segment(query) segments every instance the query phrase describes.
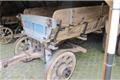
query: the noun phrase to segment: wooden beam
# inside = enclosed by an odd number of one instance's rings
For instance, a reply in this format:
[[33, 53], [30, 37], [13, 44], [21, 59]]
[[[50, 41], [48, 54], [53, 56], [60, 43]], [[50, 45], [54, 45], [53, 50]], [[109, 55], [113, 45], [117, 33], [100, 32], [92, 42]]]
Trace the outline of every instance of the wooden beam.
[[106, 4], [107, 3], [111, 8], [113, 4], [113, 0], [105, 0]]

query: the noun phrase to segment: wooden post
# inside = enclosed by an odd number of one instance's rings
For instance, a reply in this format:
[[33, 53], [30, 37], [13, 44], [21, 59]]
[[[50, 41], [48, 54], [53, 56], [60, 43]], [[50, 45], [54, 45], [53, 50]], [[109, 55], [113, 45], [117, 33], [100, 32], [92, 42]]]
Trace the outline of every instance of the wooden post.
[[[109, 2], [108, 4], [111, 6], [109, 16], [109, 20], [110, 28], [108, 36], [108, 37], [107, 41], [108, 39], [107, 48], [105, 52], [105, 56], [104, 59], [105, 57], [104, 61], [103, 71], [102, 75], [103, 73], [102, 80], [111, 80], [111, 73], [113, 64], [113, 60], [116, 48], [117, 37], [118, 33], [118, 29], [120, 14], [120, 1], [118, 0], [113, 0], [113, 4], [112, 6]], [[108, 0], [104, 0], [107, 1], [108, 1]], [[112, 0], [109, 0], [110, 1]]]

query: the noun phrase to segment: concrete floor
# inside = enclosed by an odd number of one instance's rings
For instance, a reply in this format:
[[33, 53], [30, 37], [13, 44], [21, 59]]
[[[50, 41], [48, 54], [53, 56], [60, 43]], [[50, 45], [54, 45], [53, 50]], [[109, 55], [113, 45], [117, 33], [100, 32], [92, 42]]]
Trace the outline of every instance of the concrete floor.
[[[87, 39], [89, 40], [81, 45], [88, 49], [88, 52], [84, 54], [85, 53], [76, 53], [77, 63], [75, 70], [70, 80], [101, 80], [100, 77], [101, 79], [101, 74], [103, 59], [104, 54], [102, 50], [102, 42], [101, 35], [99, 38], [95, 36], [93, 36]], [[0, 80], [43, 80], [44, 74], [44, 69], [45, 71], [44, 64], [44, 63], [38, 59], [39, 60], [35, 60], [31, 62], [26, 63], [20, 62], [15, 65], [7, 67], [7, 68], [1, 70], [0, 75]], [[11, 57], [15, 54], [13, 52], [14, 50], [14, 43], [10, 43], [12, 44], [2, 45], [0, 45], [0, 59], [7, 58], [7, 57]], [[114, 65], [112, 75], [112, 80], [120, 80], [120, 57], [118, 57], [116, 56], [114, 61]]]

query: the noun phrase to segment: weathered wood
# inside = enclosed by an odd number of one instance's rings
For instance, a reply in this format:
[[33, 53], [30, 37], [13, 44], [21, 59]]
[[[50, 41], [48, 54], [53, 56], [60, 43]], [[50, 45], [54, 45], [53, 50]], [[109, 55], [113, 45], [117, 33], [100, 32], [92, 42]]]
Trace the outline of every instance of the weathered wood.
[[38, 52], [34, 52], [30, 50], [27, 51], [23, 52], [13, 57], [8, 59], [0, 60], [0, 68], [6, 67], [17, 63], [28, 58], [35, 59], [36, 58], [40, 58], [42, 56], [39, 51], [39, 54]]
[[48, 7], [50, 8], [46, 7], [42, 7], [40, 8], [29, 8], [24, 10], [23, 14], [34, 15], [44, 16], [48, 17], [52, 17], [53, 14], [55, 9], [57, 8], [52, 8]]
[[[105, 49], [104, 60], [103, 64], [102, 73], [102, 79], [100, 80], [106, 80], [106, 75], [108, 76], [108, 80], [111, 76], [112, 75], [108, 75], [112, 73], [110, 73], [109, 72], [109, 70], [111, 72], [112, 64], [110, 63], [113, 63], [113, 59], [112, 61], [108, 61], [114, 57], [111, 58], [108, 59], [109, 55], [113, 55], [114, 56], [115, 50], [115, 46], [117, 45], [115, 45], [117, 40], [116, 39], [117, 35], [116, 32], [118, 29], [117, 29], [119, 26], [119, 31], [118, 32], [120, 31], [120, 25], [119, 21], [120, 17], [119, 19], [119, 12], [117, 15], [117, 11], [115, 15], [114, 12], [113, 6], [110, 4], [113, 3], [112, 0], [104, 0], [106, 1], [110, 1], [112, 2], [107, 2], [110, 7], [111, 7], [113, 8], [110, 8], [109, 14], [109, 18], [108, 19], [110, 20], [107, 20], [106, 25], [106, 31], [107, 37], [105, 43], [106, 41], [105, 46], [106, 44]], [[113, 26], [113, 22], [116, 18], [117, 24], [115, 21], [114, 24], [114, 28]], [[105, 66], [107, 65], [111, 66], [109, 67], [111, 69], [108, 69], [108, 67]], [[117, 18], [114, 17], [117, 16]], [[113, 33], [114, 35], [115, 36], [112, 35]], [[108, 72], [105, 72], [107, 71], [108, 71]], [[106, 73], [108, 73], [107, 75]], [[110, 45], [111, 44], [113, 45]]]
[[[63, 9], [55, 11], [53, 15], [53, 18], [61, 21], [61, 26], [66, 27], [64, 26], [75, 25], [81, 24], [80, 23], [85, 21], [90, 22], [92, 22], [96, 20], [96, 18], [97, 20], [100, 15], [101, 17], [101, 7], [103, 6], [93, 6], [91, 7], [85, 7], [71, 8]], [[105, 5], [103, 8], [103, 15], [107, 13], [108, 9], [107, 5], [106, 7]]]
[[53, 18], [61, 21], [61, 29], [58, 34], [56, 40], [59, 41], [75, 37], [79, 37], [80, 35], [81, 34], [82, 34], [84, 30], [86, 25], [85, 22], [87, 22], [88, 23], [85, 33], [86, 34], [97, 31], [98, 30], [99, 30], [104, 27], [105, 21], [107, 19], [108, 15], [109, 7], [105, 5], [106, 6], [99, 6], [85, 7], [71, 8], [58, 10], [54, 12], [53, 17]]
[[113, 4], [113, 0], [105, 0], [106, 4], [107, 3], [111, 8]]
[[79, 52], [86, 53], [87, 53], [87, 49], [84, 48], [80, 46], [79, 46], [77, 47], [76, 47], [68, 49], [62, 49], [64, 50], [71, 51], [75, 53]]
[[19, 19], [15, 16], [2, 16], [2, 20], [4, 23], [5, 24], [10, 24], [8, 25], [18, 23]]

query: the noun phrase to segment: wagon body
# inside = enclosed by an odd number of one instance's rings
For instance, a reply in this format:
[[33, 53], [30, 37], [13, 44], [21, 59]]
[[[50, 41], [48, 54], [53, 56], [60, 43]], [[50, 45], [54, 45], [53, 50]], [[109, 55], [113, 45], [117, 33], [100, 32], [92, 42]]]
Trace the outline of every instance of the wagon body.
[[[104, 23], [107, 18], [108, 11], [108, 7], [106, 6], [94, 6], [90, 7], [86, 7], [70, 8], [58, 10], [55, 11], [52, 17], [53, 18], [41, 16], [30, 15], [24, 14], [26, 15], [22, 15], [22, 21], [24, 25], [25, 31], [28, 35], [32, 37], [36, 36], [38, 37], [43, 36], [44, 40], [46, 41], [51, 41], [52, 39], [56, 39], [57, 42], [61, 42], [60, 41], [76, 37], [78, 37], [82, 34], [87, 34], [99, 30], [104, 27]], [[43, 40], [43, 39], [41, 40], [41, 38], [36, 38], [36, 37], [34, 38], [40, 41], [44, 41]], [[39, 32], [43, 31], [43, 33], [42, 34]], [[42, 26], [40, 28], [40, 25], [44, 25]], [[37, 27], [36, 31], [35, 28], [35, 27]], [[33, 31], [31, 34], [30, 31]], [[37, 14], [37, 13], [38, 12], [34, 13]], [[34, 32], [35, 34], [32, 33]], [[27, 22], [29, 23], [26, 23]], [[30, 28], [31, 27], [33, 28]], [[45, 36], [46, 35], [48, 36]]]
[[22, 18], [22, 22], [24, 27], [23, 27], [25, 31], [26, 35], [28, 35], [28, 36], [33, 38], [41, 42], [50, 41], [51, 37], [50, 39], [51, 32], [57, 28], [58, 26], [56, 25], [60, 24], [57, 22], [60, 22], [56, 20], [48, 17], [39, 16], [31, 15], [23, 15], [21, 16]]

